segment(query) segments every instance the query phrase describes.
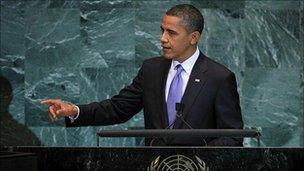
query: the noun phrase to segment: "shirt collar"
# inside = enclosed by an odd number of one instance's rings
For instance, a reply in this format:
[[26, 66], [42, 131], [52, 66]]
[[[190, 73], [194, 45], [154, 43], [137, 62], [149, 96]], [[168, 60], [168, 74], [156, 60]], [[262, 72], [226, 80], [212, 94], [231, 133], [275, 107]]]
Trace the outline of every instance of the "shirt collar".
[[178, 64], [181, 64], [184, 70], [187, 74], [190, 74], [195, 63], [199, 56], [199, 50], [197, 46], [195, 53], [190, 57], [186, 60], [184, 62], [180, 63], [178, 61], [174, 60], [173, 59], [171, 67], [175, 68]]

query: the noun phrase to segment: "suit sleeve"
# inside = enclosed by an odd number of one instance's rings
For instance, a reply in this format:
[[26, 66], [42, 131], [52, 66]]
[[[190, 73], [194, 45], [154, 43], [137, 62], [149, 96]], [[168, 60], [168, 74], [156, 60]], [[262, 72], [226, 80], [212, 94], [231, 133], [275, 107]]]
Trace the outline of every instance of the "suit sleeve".
[[65, 118], [66, 124], [67, 127], [86, 126], [90, 125], [94, 126], [99, 125], [111, 125], [125, 122], [131, 118], [136, 114], [143, 108], [142, 97], [143, 92], [142, 87], [143, 78], [142, 69], [140, 69], [137, 75], [129, 86], [127, 86], [120, 91], [119, 94], [114, 96], [110, 99], [105, 100], [84, 105], [79, 105], [80, 113], [78, 118], [72, 123], [69, 118]]
[[[239, 95], [237, 91], [237, 87], [236, 80], [234, 74], [230, 72], [230, 74], [223, 80], [221, 85], [217, 93], [215, 100], [215, 108], [216, 120], [217, 128], [220, 129], [243, 129], [243, 124], [240, 105], [239, 99]], [[210, 145], [227, 146], [242, 146], [243, 139], [241, 138], [229, 138], [223, 137], [214, 140], [210, 142]]]

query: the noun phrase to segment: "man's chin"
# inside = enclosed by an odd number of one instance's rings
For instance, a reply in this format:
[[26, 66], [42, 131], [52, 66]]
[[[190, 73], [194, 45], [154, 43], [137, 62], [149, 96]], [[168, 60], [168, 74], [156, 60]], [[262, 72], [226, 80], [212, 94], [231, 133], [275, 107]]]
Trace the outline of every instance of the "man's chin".
[[173, 59], [173, 57], [172, 56], [167, 54], [163, 54], [163, 57], [166, 59]]

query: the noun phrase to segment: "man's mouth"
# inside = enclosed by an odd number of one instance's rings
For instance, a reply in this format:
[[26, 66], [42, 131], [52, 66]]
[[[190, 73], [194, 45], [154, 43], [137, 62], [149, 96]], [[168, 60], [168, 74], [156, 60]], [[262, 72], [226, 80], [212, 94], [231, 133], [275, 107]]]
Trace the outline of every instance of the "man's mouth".
[[162, 47], [165, 51], [166, 49], [170, 49], [170, 47], [168, 47], [162, 46]]

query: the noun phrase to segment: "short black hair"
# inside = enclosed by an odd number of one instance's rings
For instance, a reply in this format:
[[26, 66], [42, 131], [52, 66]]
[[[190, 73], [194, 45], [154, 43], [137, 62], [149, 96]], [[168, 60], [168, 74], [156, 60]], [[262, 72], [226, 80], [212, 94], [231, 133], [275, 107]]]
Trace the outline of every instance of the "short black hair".
[[197, 31], [201, 34], [203, 30], [204, 26], [204, 20], [203, 16], [199, 10], [192, 5], [188, 4], [181, 4], [174, 6], [166, 12], [166, 15], [170, 16], [174, 16], [179, 17], [182, 19], [182, 24], [184, 25], [186, 30], [190, 33], [196, 31]]

